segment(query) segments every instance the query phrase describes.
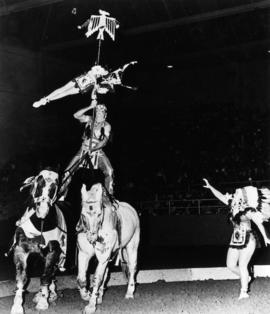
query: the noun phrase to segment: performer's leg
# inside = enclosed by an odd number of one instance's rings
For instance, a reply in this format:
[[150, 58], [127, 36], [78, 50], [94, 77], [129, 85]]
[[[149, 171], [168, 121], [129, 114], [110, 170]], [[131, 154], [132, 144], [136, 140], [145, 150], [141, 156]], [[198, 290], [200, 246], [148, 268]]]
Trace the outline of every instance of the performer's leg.
[[65, 97], [69, 95], [78, 94], [80, 91], [78, 87], [77, 88], [74, 81], [71, 81], [59, 88], [54, 91], [47, 96], [40, 99], [40, 100], [33, 103], [33, 107], [37, 108], [43, 105], [45, 105], [49, 102], [57, 99]]
[[240, 254], [240, 249], [232, 248], [229, 247], [227, 254], [227, 256], [226, 265], [228, 269], [238, 276], [240, 276], [240, 270], [239, 272], [238, 262]]
[[248, 285], [250, 276], [249, 275], [248, 269], [248, 265], [254, 252], [256, 248], [256, 241], [253, 235], [250, 235], [250, 239], [246, 247], [240, 250], [239, 262], [239, 266], [241, 285], [241, 291], [239, 299], [240, 298], [244, 298], [249, 296], [247, 294], [248, 290]]
[[112, 194], [114, 193], [113, 187], [114, 183], [113, 176], [114, 176], [114, 172], [110, 162], [104, 152], [100, 154], [98, 158], [98, 168], [101, 169], [104, 174], [105, 178], [105, 186], [109, 193]]
[[72, 95], [80, 93], [78, 92], [80, 91], [78, 87], [77, 88], [74, 81], [71, 81], [69, 82], [63, 86], [57, 89], [48, 95], [46, 98], [50, 101], [65, 97], [69, 95]]
[[[68, 187], [71, 182], [73, 174], [74, 174], [79, 166], [79, 161], [81, 157], [81, 152], [82, 154], [81, 148], [77, 153], [71, 160], [64, 172], [63, 176], [62, 177], [62, 184], [59, 193], [60, 196], [62, 196], [60, 200], [64, 200], [64, 199], [66, 196], [68, 191]], [[78, 166], [76, 164], [77, 162]]]

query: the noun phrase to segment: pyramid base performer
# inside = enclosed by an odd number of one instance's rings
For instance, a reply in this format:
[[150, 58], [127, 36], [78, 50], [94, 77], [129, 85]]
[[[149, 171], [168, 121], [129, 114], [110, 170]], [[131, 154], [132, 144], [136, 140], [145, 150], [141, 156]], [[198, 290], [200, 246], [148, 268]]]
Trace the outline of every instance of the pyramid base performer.
[[204, 179], [205, 183], [204, 187], [211, 190], [215, 197], [225, 204], [229, 206], [230, 210], [230, 219], [233, 225], [233, 232], [227, 255], [227, 267], [234, 273], [240, 277], [241, 289], [239, 299], [247, 298], [249, 297], [248, 288], [251, 278], [248, 271], [248, 265], [258, 244], [258, 236], [252, 226], [251, 222], [254, 222], [257, 226], [262, 235], [266, 246], [270, 243], [270, 239], [267, 237], [263, 222], [269, 220], [270, 216], [270, 190], [266, 189], [258, 189], [252, 186], [248, 186], [241, 188], [235, 190], [234, 194], [223, 194], [209, 184], [208, 180]]
[[[74, 114], [74, 118], [78, 119], [81, 123], [85, 123], [85, 129], [82, 138], [82, 144], [80, 149], [70, 162], [64, 173], [64, 177], [62, 179], [62, 185], [58, 196], [62, 196], [60, 200], [64, 199], [68, 191], [68, 186], [70, 183], [74, 172], [88, 160], [91, 162], [94, 169], [100, 169], [103, 173], [105, 177], [105, 186], [109, 193], [113, 195], [113, 169], [109, 160], [103, 150], [109, 140], [111, 129], [110, 124], [106, 121], [107, 109], [104, 104], [98, 104], [94, 98], [89, 106], [79, 110]], [[96, 107], [96, 112], [94, 122], [91, 116], [84, 114], [88, 111]]]

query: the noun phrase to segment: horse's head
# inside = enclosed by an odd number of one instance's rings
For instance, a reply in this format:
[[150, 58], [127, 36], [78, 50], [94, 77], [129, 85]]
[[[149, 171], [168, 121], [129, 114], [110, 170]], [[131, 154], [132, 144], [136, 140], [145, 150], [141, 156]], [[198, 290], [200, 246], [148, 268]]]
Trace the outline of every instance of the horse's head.
[[86, 190], [86, 186], [83, 184], [81, 191], [82, 201], [82, 207], [81, 218], [83, 225], [87, 228], [88, 239], [91, 244], [95, 243], [98, 237], [98, 232], [102, 224], [104, 215], [104, 210], [102, 202], [102, 199], [104, 191], [103, 187], [101, 183], [97, 183], [92, 186], [89, 191]]
[[37, 176], [28, 178], [24, 182], [24, 186], [20, 189], [22, 189], [26, 186], [31, 186], [31, 189], [30, 193], [33, 199], [35, 205], [36, 213], [37, 217], [43, 219], [47, 216], [50, 208], [55, 201], [57, 196], [58, 182], [59, 177], [57, 173], [53, 171], [49, 170], [42, 170]]

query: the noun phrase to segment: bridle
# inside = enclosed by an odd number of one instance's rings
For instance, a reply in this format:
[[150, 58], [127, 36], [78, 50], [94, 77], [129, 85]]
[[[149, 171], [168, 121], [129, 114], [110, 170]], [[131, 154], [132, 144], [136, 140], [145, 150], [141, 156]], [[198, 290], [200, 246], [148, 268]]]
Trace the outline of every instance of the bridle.
[[[98, 234], [99, 230], [103, 223], [104, 219], [104, 206], [101, 200], [93, 201], [86, 201], [82, 200], [82, 208], [88, 207], [86, 213], [83, 213], [83, 209], [80, 218], [81, 221], [82, 219], [83, 225], [82, 231], [87, 234], [86, 235], [89, 242], [94, 246], [96, 245], [96, 243], [99, 239]], [[91, 217], [89, 217], [89, 211], [93, 210], [93, 206], [91, 206], [98, 203], [100, 203], [102, 215], [101, 219], [97, 222], [97, 228], [95, 232], [91, 232], [89, 224], [84, 220], [91, 219]], [[91, 241], [91, 236], [94, 236], [92, 235], [96, 235], [96, 239], [93, 241]], [[97, 217], [94, 219], [98, 219]]]

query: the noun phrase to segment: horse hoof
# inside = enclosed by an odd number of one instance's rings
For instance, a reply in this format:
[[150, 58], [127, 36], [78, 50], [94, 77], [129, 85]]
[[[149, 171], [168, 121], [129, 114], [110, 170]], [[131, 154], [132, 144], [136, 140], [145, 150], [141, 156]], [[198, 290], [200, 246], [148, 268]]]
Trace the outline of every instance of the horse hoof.
[[50, 293], [49, 300], [49, 302], [55, 302], [58, 298], [58, 297], [57, 293]]
[[89, 301], [91, 296], [89, 290], [88, 292], [80, 293], [81, 299], [85, 301]]
[[96, 309], [96, 307], [94, 306], [89, 306], [89, 305], [85, 307], [82, 313], [85, 314], [91, 314], [95, 313]]
[[41, 296], [41, 292], [38, 292], [34, 295], [34, 299], [33, 297], [32, 301], [37, 304], [39, 301], [42, 295]]
[[39, 302], [38, 304], [37, 302], [36, 308], [35, 306], [36, 310], [41, 311], [46, 310], [50, 307], [49, 306], [48, 302]]
[[102, 297], [98, 297], [97, 299], [97, 303], [98, 305], [102, 304], [103, 298]]
[[13, 314], [24, 314], [24, 310], [22, 306], [15, 306], [13, 305], [10, 313]]
[[134, 295], [132, 294], [126, 294], [125, 297], [125, 299], [134, 299]]

